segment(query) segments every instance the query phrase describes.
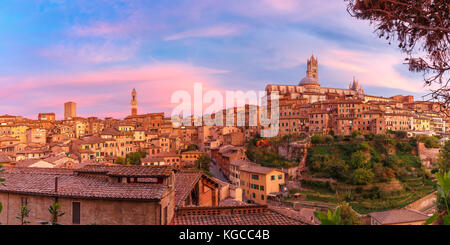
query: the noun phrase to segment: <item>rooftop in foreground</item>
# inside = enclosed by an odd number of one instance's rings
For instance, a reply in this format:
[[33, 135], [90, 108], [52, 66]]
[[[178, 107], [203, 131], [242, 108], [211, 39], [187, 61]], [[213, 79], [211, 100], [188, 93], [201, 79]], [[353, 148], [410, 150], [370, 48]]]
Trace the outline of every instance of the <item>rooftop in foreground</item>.
[[275, 208], [269, 208], [265, 205], [252, 205], [250, 206], [206, 207], [200, 207], [191, 208], [187, 207], [178, 209], [176, 214], [171, 224], [174, 225], [306, 225], [312, 223], [305, 219], [294, 215], [292, 215]]

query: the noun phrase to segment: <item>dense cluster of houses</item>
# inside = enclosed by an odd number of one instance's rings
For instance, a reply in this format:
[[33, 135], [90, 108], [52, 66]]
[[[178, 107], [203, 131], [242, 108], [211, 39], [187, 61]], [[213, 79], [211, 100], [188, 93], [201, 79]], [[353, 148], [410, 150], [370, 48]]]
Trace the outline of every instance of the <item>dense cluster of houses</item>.
[[[0, 177], [6, 179], [5, 185], [0, 186], [0, 201], [4, 207], [0, 215], [0, 222], [4, 224], [17, 224], [16, 215], [24, 205], [31, 209], [29, 220], [34, 223], [48, 219], [47, 207], [52, 203], [59, 202], [66, 215], [59, 220], [63, 224], [192, 224], [206, 225], [229, 224], [255, 225], [264, 224], [317, 224], [311, 209], [294, 210], [272, 205], [269, 201], [285, 195], [289, 170], [264, 167], [247, 159], [245, 143], [265, 129], [256, 119], [256, 126], [250, 124], [252, 107], [234, 108], [217, 112], [226, 115], [231, 111], [235, 124], [239, 119], [239, 112], [244, 112], [244, 126], [186, 126], [174, 127], [170, 118], [161, 113], [137, 114], [137, 93], [133, 89], [131, 115], [122, 120], [110, 118], [101, 119], [94, 117], [83, 118], [76, 116], [76, 104], [72, 102], [65, 103], [65, 120], [56, 120], [55, 113], [40, 113], [37, 121], [18, 116], [6, 115], [0, 116], [0, 162], [6, 170], [0, 173]], [[438, 103], [414, 101], [412, 96], [379, 97], [366, 95], [355, 79], [348, 89], [323, 88], [318, 82], [317, 59], [313, 56], [308, 61], [307, 73], [298, 86], [284, 85], [267, 85], [266, 91], [279, 93], [279, 136], [296, 133], [348, 135], [355, 131], [377, 134], [391, 131], [405, 131], [409, 134], [448, 134], [449, 120]], [[372, 224], [421, 223], [427, 216], [413, 211], [392, 211], [370, 215]], [[198, 170], [194, 163], [205, 154], [209, 156], [223, 178], [212, 177]], [[132, 153], [146, 152], [139, 160], [141, 166], [125, 166], [123, 160]], [[419, 152], [423, 161], [432, 161], [432, 152], [422, 147]], [[191, 117], [192, 123], [199, 118]]]

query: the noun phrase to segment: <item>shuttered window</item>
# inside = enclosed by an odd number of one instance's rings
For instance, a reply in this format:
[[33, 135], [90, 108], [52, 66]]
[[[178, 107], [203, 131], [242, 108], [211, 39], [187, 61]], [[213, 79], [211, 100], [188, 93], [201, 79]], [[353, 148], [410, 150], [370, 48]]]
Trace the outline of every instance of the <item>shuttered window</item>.
[[80, 202], [73, 202], [72, 205], [73, 203], [72, 210], [72, 223], [75, 224], [80, 224], [80, 217], [81, 213], [80, 206]]

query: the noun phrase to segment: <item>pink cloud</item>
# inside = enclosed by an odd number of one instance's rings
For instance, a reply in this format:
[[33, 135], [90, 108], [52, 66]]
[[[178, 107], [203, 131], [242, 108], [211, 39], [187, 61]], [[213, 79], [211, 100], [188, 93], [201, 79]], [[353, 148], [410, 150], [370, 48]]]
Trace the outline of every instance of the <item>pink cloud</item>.
[[165, 38], [166, 41], [184, 39], [184, 38], [203, 37], [215, 37], [232, 36], [238, 34], [242, 28], [241, 26], [229, 25], [218, 25], [216, 26], [208, 27], [188, 30], [183, 32], [177, 33], [169, 36]]
[[400, 89], [411, 92], [416, 92], [418, 93], [423, 91], [422, 80], [420, 79], [413, 79], [404, 77], [393, 68], [402, 64], [402, 58], [398, 55], [386, 53], [380, 53], [334, 49], [324, 50], [319, 58], [319, 63], [338, 70], [341, 72], [347, 73], [350, 81], [352, 76], [356, 76], [362, 85], [366, 85]]
[[124, 23], [97, 22], [94, 23], [90, 25], [77, 25], [73, 26], [70, 30], [70, 34], [83, 37], [88, 36], [100, 36], [115, 35], [119, 35], [127, 33], [132, 29], [131, 26], [127, 25]]
[[[129, 99], [131, 88], [137, 88], [140, 107], [140, 113], [159, 111], [161, 109], [167, 110], [176, 106], [170, 103], [172, 93], [178, 90], [184, 90], [193, 95], [193, 83], [202, 83], [205, 91], [211, 89], [222, 90], [220, 83], [215, 76], [226, 72], [226, 71], [202, 67], [197, 67], [189, 64], [179, 63], [167, 63], [163, 64], [146, 65], [136, 68], [118, 67], [90, 72], [66, 74], [49, 74], [26, 77], [16, 77], [12, 79], [17, 82], [6, 85], [0, 93], [5, 104], [15, 104], [11, 101], [22, 101], [14, 107], [35, 108], [37, 115], [39, 108], [61, 108], [66, 101], [73, 101], [77, 103], [79, 114], [92, 116], [105, 115], [128, 115], [129, 107]], [[71, 88], [76, 87], [74, 94], [69, 88], [67, 91], [55, 93], [54, 86], [65, 85]], [[11, 91], [20, 91], [20, 93], [11, 93]], [[29, 101], [25, 98], [34, 98]], [[122, 107], [116, 105], [122, 103]], [[87, 111], [94, 111], [88, 114]]]

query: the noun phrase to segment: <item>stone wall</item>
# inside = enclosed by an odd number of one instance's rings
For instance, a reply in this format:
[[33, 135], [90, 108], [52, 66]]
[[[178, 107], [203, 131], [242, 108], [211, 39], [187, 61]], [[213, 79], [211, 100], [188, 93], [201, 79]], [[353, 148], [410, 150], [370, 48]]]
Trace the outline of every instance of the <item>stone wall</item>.
[[419, 211], [426, 209], [434, 205], [435, 205], [437, 198], [436, 192], [434, 192], [406, 206], [406, 208], [414, 210]]
[[433, 168], [433, 164], [435, 163], [439, 156], [440, 150], [440, 148], [426, 148], [424, 144], [425, 143], [419, 142], [417, 147], [418, 151], [418, 154], [421, 160], [423, 165], [428, 168]]
[[[168, 196], [159, 202], [141, 201], [128, 201], [108, 200], [63, 198], [59, 197], [57, 202], [61, 205], [61, 212], [65, 212], [65, 215], [59, 217], [58, 222], [64, 225], [72, 225], [72, 202], [80, 202], [80, 219], [81, 225], [97, 224], [98, 225], [156, 225], [164, 222], [161, 214], [164, 207], [167, 207], [167, 222], [170, 222], [174, 214], [174, 204], [173, 191]], [[27, 220], [31, 222], [30, 224], [35, 225], [39, 222], [51, 220], [51, 215], [48, 210], [49, 206], [55, 201], [55, 197], [26, 195], [7, 193], [0, 193], [0, 201], [3, 205], [3, 210], [0, 214], [0, 221], [2, 224], [15, 225], [19, 225], [20, 221], [15, 217], [19, 214], [22, 203], [22, 198], [27, 198], [28, 207], [31, 211]]]

